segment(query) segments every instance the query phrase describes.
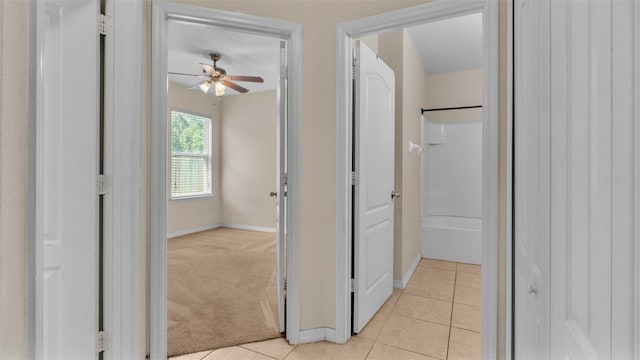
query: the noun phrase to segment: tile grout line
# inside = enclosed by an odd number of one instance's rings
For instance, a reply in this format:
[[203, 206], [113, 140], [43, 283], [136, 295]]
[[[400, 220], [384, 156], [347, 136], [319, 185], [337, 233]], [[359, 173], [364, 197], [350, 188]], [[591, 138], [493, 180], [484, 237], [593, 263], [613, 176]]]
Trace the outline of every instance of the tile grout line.
[[[375, 337], [373, 341], [374, 343], [378, 342], [378, 339], [382, 332], [385, 326], [388, 322], [392, 314], [394, 309], [399, 301], [400, 298], [404, 292], [404, 290], [401, 290], [393, 305], [389, 311], [381, 327], [381, 329]], [[368, 353], [367, 356], [368, 358]], [[365, 359], [366, 360], [366, 356]]]
[[[236, 345], [236, 347], [261, 355], [275, 360], [279, 360], [279, 359], [273, 356], [266, 354], [260, 352], [249, 348], [244, 347], [243, 345], [252, 344], [250, 343], [244, 343], [246, 344]], [[283, 358], [284, 360], [290, 353], [290, 352]], [[268, 341], [270, 340], [266, 340], [264, 341]]]
[[452, 323], [454, 311], [455, 299], [456, 285], [457, 281], [458, 267], [458, 263], [456, 263], [456, 273], [455, 277], [454, 282], [453, 296], [451, 306], [452, 304], [451, 313], [449, 327], [449, 334], [447, 344], [447, 350], [445, 359], [448, 359], [451, 341], [452, 331], [453, 324]]
[[292, 354], [294, 350], [298, 347], [299, 344], [295, 344], [297, 345], [293, 345], [293, 346], [289, 352], [281, 359], [284, 360], [288, 357], [288, 356]]

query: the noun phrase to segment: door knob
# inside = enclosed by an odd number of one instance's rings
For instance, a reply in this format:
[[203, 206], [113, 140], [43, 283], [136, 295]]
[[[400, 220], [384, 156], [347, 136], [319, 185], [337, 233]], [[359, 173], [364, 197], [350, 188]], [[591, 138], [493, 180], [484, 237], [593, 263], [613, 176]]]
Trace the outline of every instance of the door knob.
[[270, 197], [275, 197], [277, 196], [277, 192], [271, 191], [269, 194]]
[[392, 200], [400, 197], [400, 193], [395, 191], [395, 190], [391, 192], [391, 196]]

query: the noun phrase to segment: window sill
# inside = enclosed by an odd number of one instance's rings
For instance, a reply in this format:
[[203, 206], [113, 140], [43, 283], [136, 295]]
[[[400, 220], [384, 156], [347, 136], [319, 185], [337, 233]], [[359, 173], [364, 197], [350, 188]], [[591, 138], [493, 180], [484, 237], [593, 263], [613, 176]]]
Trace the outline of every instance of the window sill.
[[169, 200], [172, 201], [190, 200], [197, 199], [201, 199], [212, 198], [215, 196], [212, 194], [204, 194], [200, 195], [191, 195], [176, 197], [170, 197]]

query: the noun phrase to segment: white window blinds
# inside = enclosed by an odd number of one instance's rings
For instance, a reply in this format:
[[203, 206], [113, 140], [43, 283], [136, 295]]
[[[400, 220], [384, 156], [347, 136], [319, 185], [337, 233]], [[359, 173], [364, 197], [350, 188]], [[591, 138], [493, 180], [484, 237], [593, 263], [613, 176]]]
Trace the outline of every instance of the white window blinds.
[[171, 110], [171, 198], [179, 198], [212, 195], [211, 139], [211, 118], [205, 117], [176, 110]]

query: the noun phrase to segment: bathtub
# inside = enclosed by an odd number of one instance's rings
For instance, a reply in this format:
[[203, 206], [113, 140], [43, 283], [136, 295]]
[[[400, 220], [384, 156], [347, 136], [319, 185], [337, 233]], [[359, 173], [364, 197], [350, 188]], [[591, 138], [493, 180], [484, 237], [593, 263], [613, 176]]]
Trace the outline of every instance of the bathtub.
[[451, 216], [437, 216], [431, 215], [422, 220], [421, 228], [421, 253], [423, 257], [452, 261], [475, 264], [481, 264], [482, 246], [482, 222], [480, 218], [461, 217]]

